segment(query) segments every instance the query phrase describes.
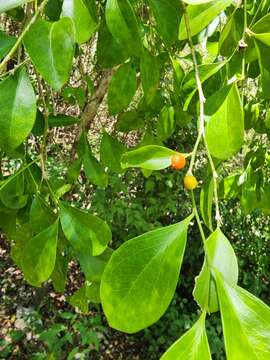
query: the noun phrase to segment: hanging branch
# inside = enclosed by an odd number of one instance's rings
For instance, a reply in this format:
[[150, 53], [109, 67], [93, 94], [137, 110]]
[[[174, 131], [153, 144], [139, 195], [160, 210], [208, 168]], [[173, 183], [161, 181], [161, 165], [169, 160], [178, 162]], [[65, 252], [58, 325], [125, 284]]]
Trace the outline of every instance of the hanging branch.
[[211, 169], [213, 178], [213, 187], [215, 207], [216, 213], [215, 218], [217, 222], [217, 227], [221, 226], [222, 221], [219, 208], [218, 193], [218, 186], [217, 182], [218, 176], [212, 157], [209, 150], [205, 134], [205, 113], [204, 108], [205, 102], [205, 98], [200, 77], [199, 69], [194, 46], [192, 39], [191, 31], [190, 26], [188, 14], [186, 10], [186, 5], [182, 2], [183, 7], [184, 11], [184, 17], [186, 29], [187, 34], [192, 56], [195, 74], [195, 78], [198, 90], [199, 98], [199, 123], [198, 136], [193, 150], [189, 169], [188, 170], [188, 175], [192, 175], [195, 160], [199, 145], [202, 139], [203, 139], [204, 144]]

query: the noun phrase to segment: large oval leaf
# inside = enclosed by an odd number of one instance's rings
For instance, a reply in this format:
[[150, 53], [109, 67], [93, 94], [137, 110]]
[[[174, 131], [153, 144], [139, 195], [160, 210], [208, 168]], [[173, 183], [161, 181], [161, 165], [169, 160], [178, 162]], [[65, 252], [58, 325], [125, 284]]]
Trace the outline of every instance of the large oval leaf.
[[25, 139], [31, 131], [36, 118], [36, 100], [34, 91], [25, 70], [17, 71], [14, 76], [11, 76], [1, 82], [0, 83], [0, 129], [1, 127], [0, 136], [0, 147], [5, 151], [11, 151], [18, 147]]
[[123, 171], [121, 165], [121, 159], [122, 155], [125, 150], [125, 147], [118, 139], [111, 136], [105, 131], [104, 131], [101, 142], [100, 153], [101, 161], [104, 166], [106, 166], [113, 171], [117, 172], [121, 172]]
[[16, 41], [16, 38], [11, 36], [10, 36], [4, 32], [0, 30], [0, 59], [2, 59], [9, 51], [12, 48]]
[[[232, 3], [233, 0], [217, 0], [209, 3], [201, 3], [201, 5], [190, 5], [187, 7], [187, 11], [189, 19], [191, 34], [193, 36], [197, 34], [201, 31], [216, 17], [228, 6]], [[187, 34], [186, 30], [185, 21], [183, 17], [182, 18], [179, 31], [179, 40], [183, 40], [187, 38]]]
[[103, 220], [96, 216], [94, 216], [85, 211], [61, 203], [60, 219], [63, 231], [66, 237], [77, 251], [91, 255], [96, 256], [102, 253], [106, 248], [108, 243], [111, 239], [112, 235], [109, 227]]
[[205, 313], [203, 313], [199, 319], [193, 327], [171, 346], [167, 351], [161, 358], [161, 360], [211, 360], [211, 355], [210, 351], [206, 332], [205, 327]]
[[205, 243], [206, 258], [203, 265], [200, 275], [196, 279], [195, 284], [195, 288], [193, 292], [193, 296], [201, 308], [210, 312], [215, 312], [219, 310], [218, 301], [215, 283], [210, 271], [211, 268], [217, 268], [229, 284], [236, 285], [238, 280], [238, 263], [233, 248], [228, 240], [221, 231], [220, 229], [216, 229], [210, 236]]
[[48, 280], [52, 273], [55, 265], [57, 245], [58, 233], [58, 227], [59, 223], [58, 219], [54, 224], [47, 228], [37, 235], [29, 240], [25, 246], [23, 251], [22, 266], [23, 271], [26, 279], [30, 284], [36, 286], [40, 286], [42, 282]]
[[138, 167], [143, 169], [152, 170], [160, 170], [169, 167], [171, 164], [171, 157], [174, 155], [179, 153], [168, 148], [156, 145], [147, 145], [149, 146], [144, 146], [135, 150], [130, 151], [123, 154], [121, 163], [123, 169], [133, 167]]
[[142, 54], [140, 63], [141, 77], [142, 85], [144, 93], [144, 96], [147, 104], [150, 104], [154, 98], [156, 94], [156, 92], [158, 88], [160, 77], [160, 68], [161, 68], [158, 57], [151, 55], [148, 50], [144, 49]]
[[106, 10], [105, 14], [107, 25], [110, 31], [116, 40], [131, 54], [135, 56], [139, 56], [141, 49], [141, 45], [140, 32], [138, 22], [132, 6], [128, 0], [108, 0], [106, 4]]
[[72, 20], [69, 18], [63, 18], [56, 22], [49, 22], [41, 19], [34, 23], [30, 29], [26, 34], [24, 41], [25, 46], [30, 57], [35, 66], [42, 76], [53, 89], [58, 90], [68, 81], [69, 75], [72, 65], [74, 49], [74, 30]]
[[137, 88], [136, 70], [130, 62], [121, 66], [114, 74], [110, 82], [108, 93], [108, 103], [109, 111], [111, 115], [115, 115], [127, 108], [134, 96]]
[[167, 46], [171, 46], [178, 38], [178, 32], [180, 21], [180, 7], [178, 1], [168, 0], [150, 0], [149, 3], [151, 9], [154, 15], [156, 22], [156, 26], [159, 34]]
[[215, 157], [219, 159], [225, 160], [236, 154], [240, 150], [244, 140], [244, 119], [242, 105], [237, 87], [234, 83], [225, 100], [216, 113], [211, 116], [208, 120], [206, 130], [206, 137], [210, 152]]
[[129, 333], [134, 333], [152, 324], [160, 318], [166, 310], [173, 296], [178, 280], [181, 265], [185, 249], [188, 225], [192, 217], [192, 215], [182, 222], [166, 227], [149, 232], [124, 243], [118, 250], [114, 252], [104, 272], [101, 283], [101, 300], [104, 311], [109, 323], [114, 328]]
[[97, 28], [97, 24], [95, 20], [91, 15], [87, 6], [85, 0], [64, 0], [62, 10], [62, 15], [65, 17], [70, 17], [74, 23], [75, 31], [75, 37], [76, 41], [80, 44], [88, 41]]
[[260, 300], [250, 293], [239, 287], [230, 285], [224, 280], [219, 272], [215, 270], [215, 275], [221, 314], [226, 351], [227, 360], [268, 360], [270, 357], [270, 308]]

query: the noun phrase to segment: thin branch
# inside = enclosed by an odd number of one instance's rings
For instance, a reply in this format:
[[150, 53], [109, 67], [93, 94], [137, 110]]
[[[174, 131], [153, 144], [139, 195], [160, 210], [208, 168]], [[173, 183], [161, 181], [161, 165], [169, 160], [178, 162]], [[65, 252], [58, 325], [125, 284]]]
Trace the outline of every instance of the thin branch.
[[44, 0], [38, 8], [36, 12], [24, 29], [21, 34], [18, 38], [16, 42], [12, 48], [0, 64], [0, 74], [3, 72], [8, 62], [10, 61], [20, 45], [24, 37], [29, 30], [30, 28], [35, 22], [40, 14], [43, 10], [48, 1], [49, 0]]
[[199, 144], [202, 138], [204, 143], [213, 178], [213, 185], [214, 199], [215, 205], [217, 226], [219, 227], [222, 223], [219, 207], [218, 194], [218, 186], [217, 182], [218, 176], [212, 157], [210, 153], [205, 134], [205, 112], [204, 110], [205, 98], [200, 77], [199, 69], [192, 37], [191, 31], [188, 14], [186, 10], [186, 6], [182, 1], [184, 11], [184, 15], [186, 30], [187, 34], [192, 55], [196, 82], [198, 90], [199, 98], [200, 111], [199, 112], [199, 125], [198, 136], [193, 152], [189, 170], [188, 171], [189, 174], [192, 174], [195, 159]]

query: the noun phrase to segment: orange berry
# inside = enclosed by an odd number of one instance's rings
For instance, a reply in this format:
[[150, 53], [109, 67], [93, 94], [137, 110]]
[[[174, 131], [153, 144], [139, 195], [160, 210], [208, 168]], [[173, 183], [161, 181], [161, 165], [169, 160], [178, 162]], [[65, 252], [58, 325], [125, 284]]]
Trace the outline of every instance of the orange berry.
[[186, 160], [184, 156], [181, 154], [176, 154], [172, 156], [171, 161], [171, 167], [174, 169], [179, 170], [184, 168], [186, 164]]
[[192, 175], [186, 175], [184, 178], [184, 187], [188, 190], [193, 190], [197, 187], [198, 183], [197, 179]]

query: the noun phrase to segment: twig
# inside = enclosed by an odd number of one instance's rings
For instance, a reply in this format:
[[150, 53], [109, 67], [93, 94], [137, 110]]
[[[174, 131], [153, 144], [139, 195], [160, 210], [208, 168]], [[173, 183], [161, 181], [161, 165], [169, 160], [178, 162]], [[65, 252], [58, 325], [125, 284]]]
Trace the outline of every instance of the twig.
[[196, 82], [198, 90], [199, 98], [200, 111], [199, 118], [199, 127], [197, 140], [194, 148], [189, 169], [187, 174], [192, 174], [193, 169], [196, 155], [200, 141], [203, 139], [204, 144], [211, 169], [213, 178], [213, 185], [214, 199], [215, 205], [217, 226], [219, 227], [222, 223], [219, 207], [218, 194], [218, 186], [217, 182], [218, 176], [212, 157], [210, 153], [205, 134], [205, 114], [204, 110], [205, 98], [202, 86], [195, 50], [192, 38], [188, 14], [186, 10], [186, 6], [182, 1], [184, 12], [184, 16], [186, 29], [190, 47], [192, 55]]
[[38, 8], [36, 12], [24, 29], [21, 34], [18, 38], [16, 42], [12, 48], [0, 64], [0, 74], [2, 73], [6, 66], [9, 61], [10, 61], [14, 54], [17, 50], [21, 43], [24, 37], [30, 28], [35, 22], [37, 19], [39, 15], [43, 10], [48, 1], [49, 0], [44, 0]]

